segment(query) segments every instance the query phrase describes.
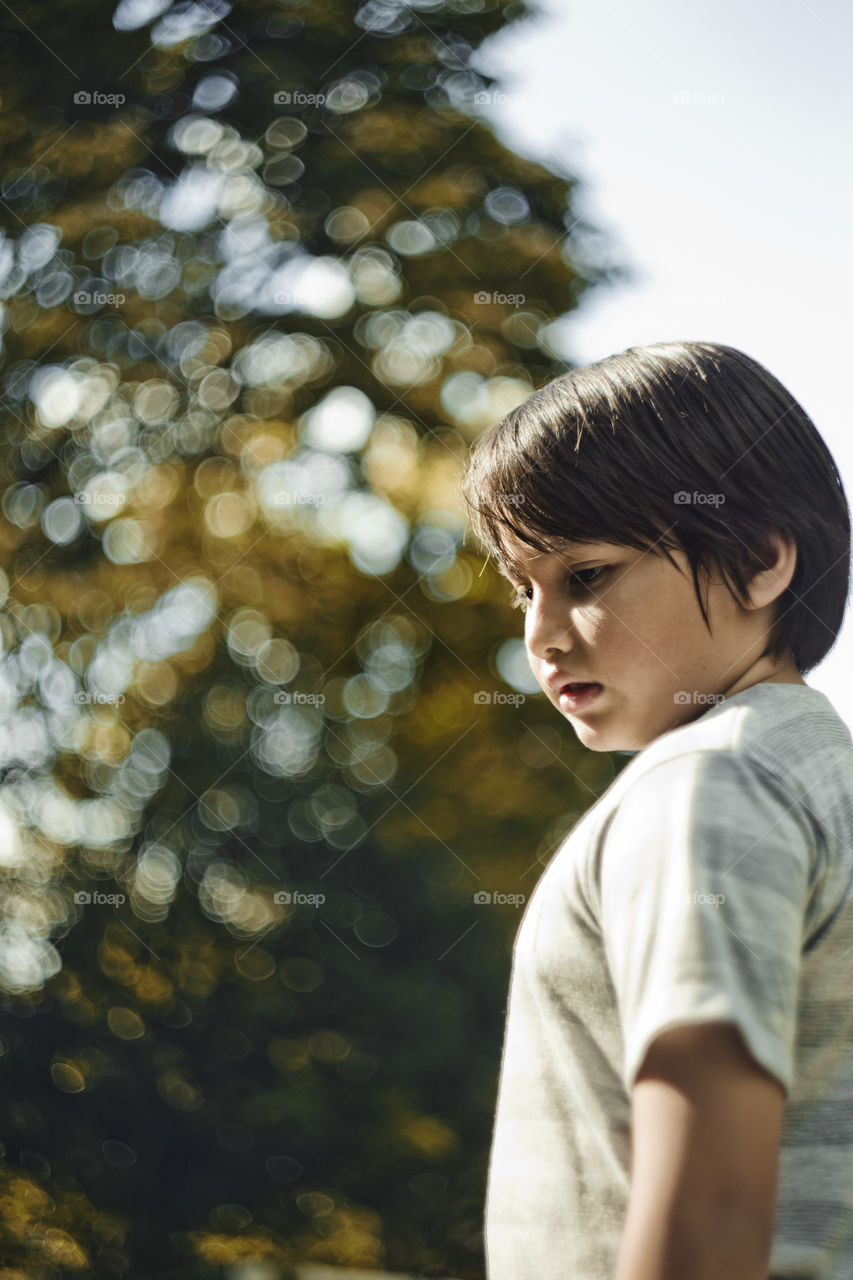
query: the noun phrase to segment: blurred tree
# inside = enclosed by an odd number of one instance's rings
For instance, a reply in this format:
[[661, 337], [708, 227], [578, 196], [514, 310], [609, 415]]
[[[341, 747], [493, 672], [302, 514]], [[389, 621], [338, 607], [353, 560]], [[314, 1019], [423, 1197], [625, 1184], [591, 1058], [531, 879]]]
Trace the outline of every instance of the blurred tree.
[[529, 9], [489, 0], [275, 0], [55, 4], [23, 0], [0, 18], [3, 54], [0, 294], [3, 298], [1, 591], [0, 986], [4, 1006], [0, 1277], [206, 1277], [241, 1259], [268, 1260], [286, 1276], [297, 1259], [480, 1277], [482, 1204], [512, 937], [538, 868], [619, 766], [585, 751], [541, 699], [532, 699], [505, 587], [468, 543], [456, 483], [470, 439], [566, 365], [549, 341], [549, 324], [617, 270], [573, 208], [574, 181], [508, 151], [486, 124], [513, 103], [470, 65], [483, 39]]

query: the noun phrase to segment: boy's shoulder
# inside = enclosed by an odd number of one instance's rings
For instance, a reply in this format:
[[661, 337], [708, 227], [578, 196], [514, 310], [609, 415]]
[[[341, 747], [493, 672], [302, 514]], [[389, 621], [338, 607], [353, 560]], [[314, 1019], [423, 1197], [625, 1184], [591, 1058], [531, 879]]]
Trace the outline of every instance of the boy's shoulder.
[[667, 762], [692, 757], [695, 752], [733, 753], [746, 761], [750, 760], [783, 778], [795, 776], [803, 782], [805, 775], [823, 769], [828, 758], [850, 767], [853, 760], [853, 741], [849, 729], [825, 694], [809, 685], [764, 682], [754, 685], [708, 707], [700, 716], [665, 733], [634, 756], [618, 777], [620, 792], [650, 771]]
[[755, 685], [711, 706], [693, 721], [675, 727], [636, 753], [570, 833], [598, 850], [623, 802], [630, 806], [643, 796], [646, 810], [655, 813], [661, 824], [688, 810], [722, 826], [738, 821], [754, 802], [756, 791], [772, 791], [782, 809], [799, 802], [820, 824], [846, 811], [853, 831], [853, 737], [828, 697], [811, 686], [768, 682]]
[[665, 859], [667, 847], [680, 847], [688, 833], [696, 852], [714, 856], [712, 847], [737, 843], [750, 831], [754, 839], [770, 828], [798, 827], [811, 851], [853, 846], [853, 738], [828, 697], [811, 686], [762, 682], [713, 705], [694, 720], [666, 732], [635, 755], [575, 825], [551, 860], [549, 878], [577, 884], [593, 918], [597, 918], [602, 866], [607, 848], [611, 857], [635, 858], [638, 839]]

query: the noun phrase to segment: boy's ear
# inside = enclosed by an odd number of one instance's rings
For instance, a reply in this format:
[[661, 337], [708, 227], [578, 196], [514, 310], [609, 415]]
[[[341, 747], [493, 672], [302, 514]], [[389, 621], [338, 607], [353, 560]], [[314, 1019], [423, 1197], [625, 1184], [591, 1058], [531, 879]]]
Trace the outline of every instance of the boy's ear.
[[[742, 604], [751, 611], [765, 607], [782, 595], [792, 581], [797, 565], [797, 552], [796, 541], [772, 530], [760, 547], [741, 550], [739, 558], [742, 570], [746, 577], [748, 597]], [[722, 571], [717, 565], [707, 572], [706, 582], [710, 585], [724, 586]]]
[[795, 540], [775, 532], [768, 535], [766, 554], [761, 556], [759, 561], [764, 567], [757, 570], [747, 584], [749, 595], [748, 608], [759, 609], [773, 603], [790, 585], [797, 567], [797, 548]]

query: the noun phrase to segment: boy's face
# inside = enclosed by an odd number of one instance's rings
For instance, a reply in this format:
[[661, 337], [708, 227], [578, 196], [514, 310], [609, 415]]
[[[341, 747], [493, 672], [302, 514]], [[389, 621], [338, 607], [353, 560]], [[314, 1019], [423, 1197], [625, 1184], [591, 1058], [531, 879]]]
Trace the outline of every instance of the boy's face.
[[[522, 577], [504, 570], [525, 600], [525, 644], [530, 665], [540, 686], [555, 706], [570, 720], [582, 744], [595, 751], [639, 750], [670, 729], [697, 718], [717, 702], [760, 681], [805, 683], [789, 655], [780, 664], [759, 656], [767, 642], [776, 607], [774, 600], [743, 615], [720, 578], [699, 580], [713, 632], [709, 632], [702, 617], [686, 555], [680, 550], [671, 551], [681, 573], [663, 555], [615, 544], [566, 545], [564, 552], [539, 553], [506, 532], [503, 542], [508, 555], [525, 570]], [[579, 701], [560, 693], [567, 681], [596, 682], [602, 687]]]

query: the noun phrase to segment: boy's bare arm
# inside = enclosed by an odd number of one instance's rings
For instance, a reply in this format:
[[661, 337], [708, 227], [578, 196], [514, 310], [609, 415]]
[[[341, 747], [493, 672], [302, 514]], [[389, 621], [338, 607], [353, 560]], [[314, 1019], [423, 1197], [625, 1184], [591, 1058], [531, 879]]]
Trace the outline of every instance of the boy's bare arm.
[[755, 1062], [733, 1022], [709, 1022], [668, 1028], [654, 1039], [643, 1061], [632, 1091], [632, 1191], [614, 1280], [767, 1280], [776, 1200], [779, 1148], [785, 1095], [781, 1085]]

